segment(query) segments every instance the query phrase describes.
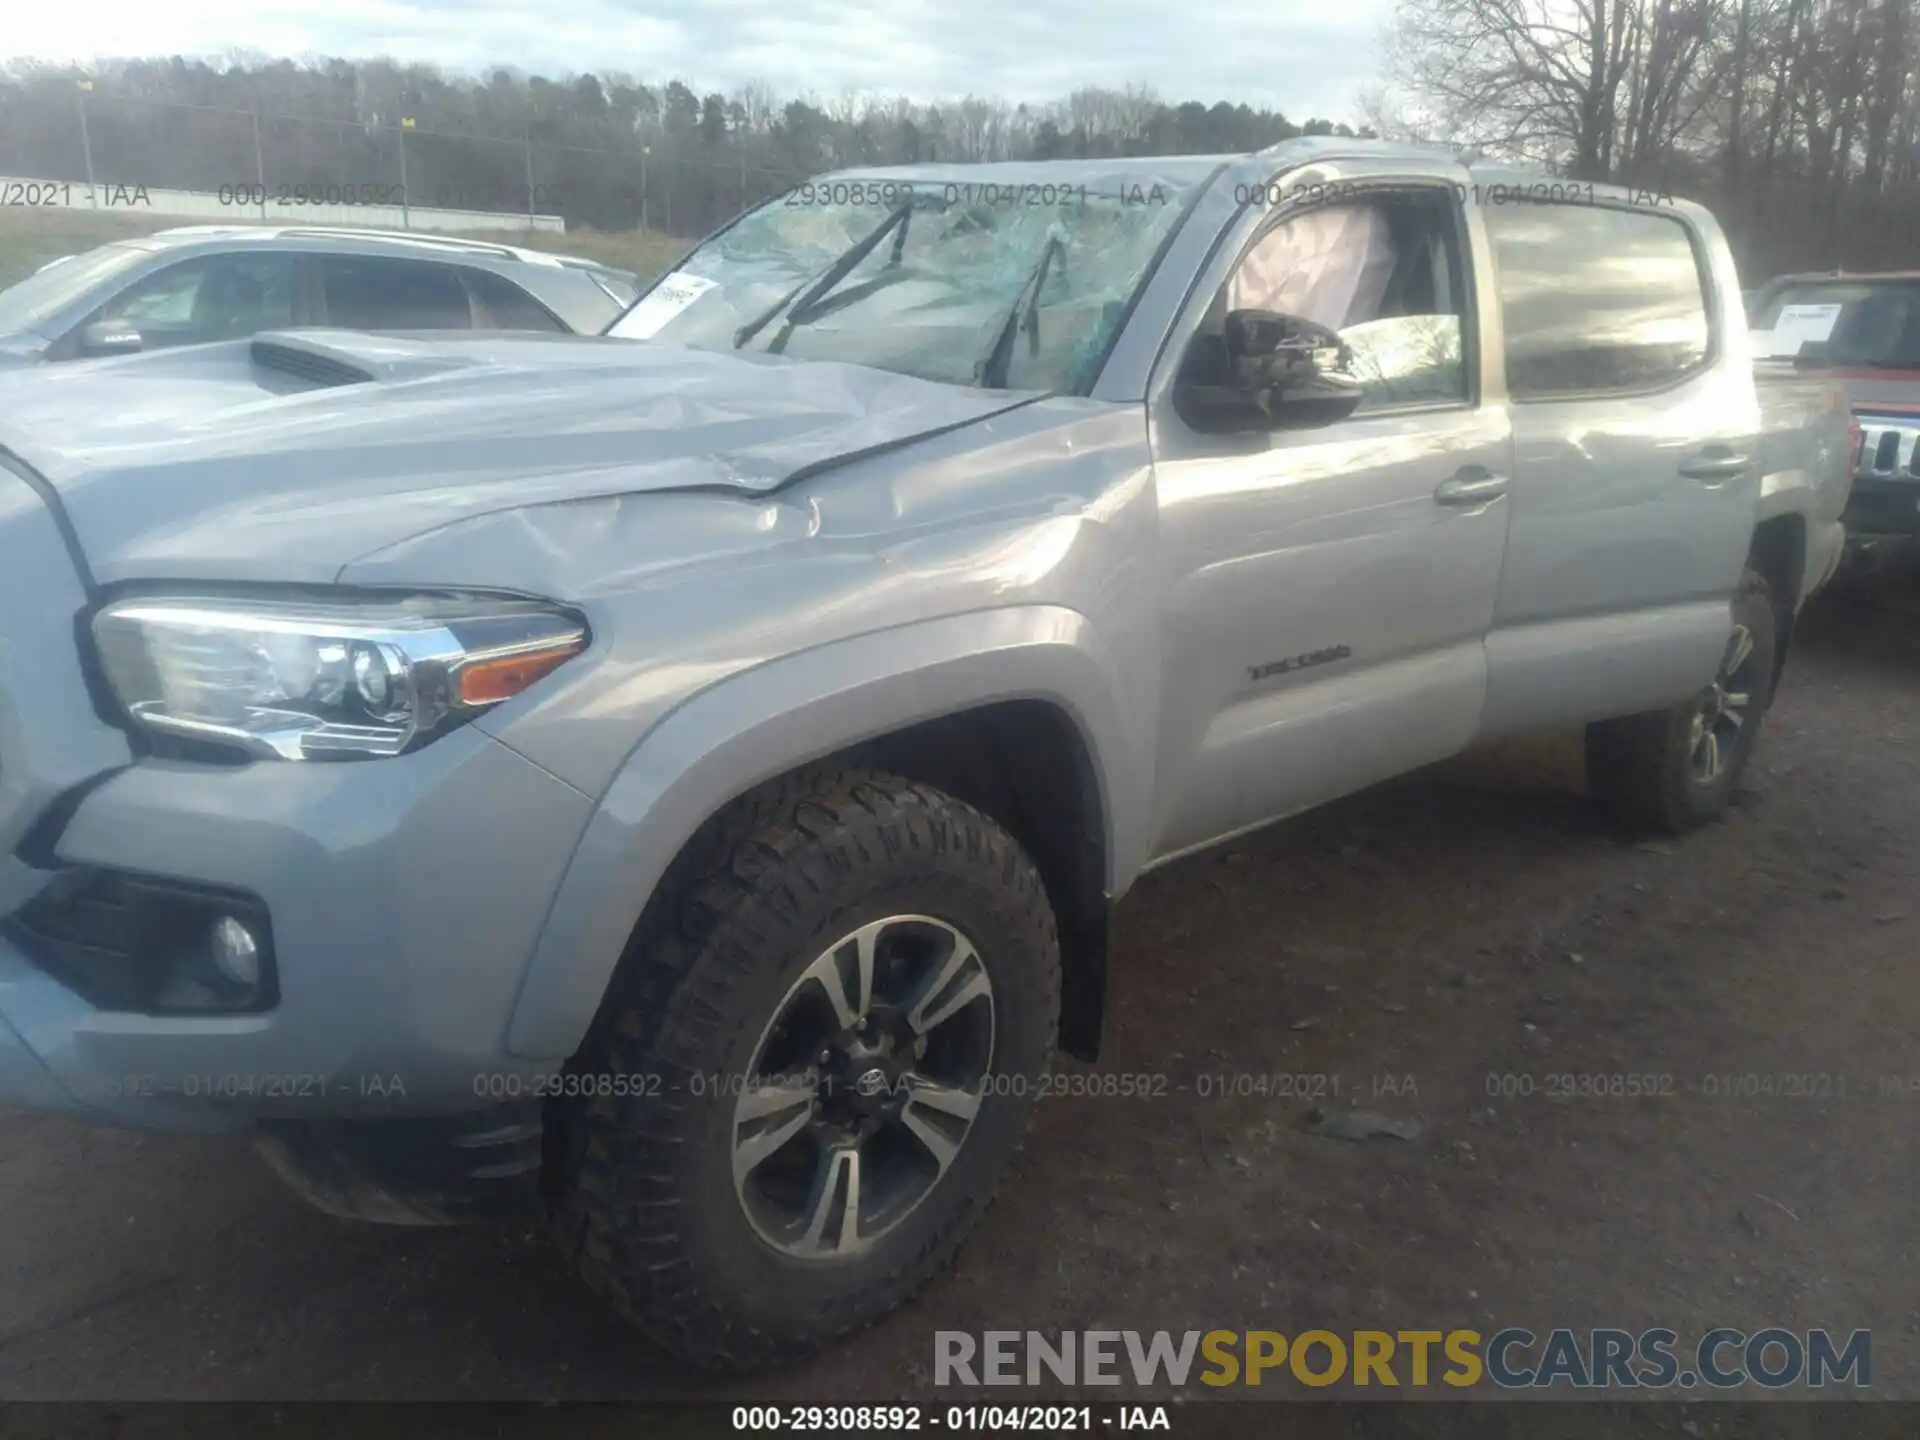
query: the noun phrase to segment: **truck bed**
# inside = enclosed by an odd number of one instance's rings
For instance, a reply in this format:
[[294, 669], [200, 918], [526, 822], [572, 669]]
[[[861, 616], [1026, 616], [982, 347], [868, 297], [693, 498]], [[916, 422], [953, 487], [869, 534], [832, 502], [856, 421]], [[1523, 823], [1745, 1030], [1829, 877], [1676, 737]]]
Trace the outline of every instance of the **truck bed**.
[[[1852, 417], [1845, 389], [1833, 382], [1803, 378], [1791, 363], [1761, 359], [1753, 364], [1760, 412], [1762, 481], [1761, 519], [1788, 513], [1804, 513], [1810, 528], [1839, 522], [1852, 485]], [[1830, 577], [1810, 559], [1800, 598], [1804, 599]]]

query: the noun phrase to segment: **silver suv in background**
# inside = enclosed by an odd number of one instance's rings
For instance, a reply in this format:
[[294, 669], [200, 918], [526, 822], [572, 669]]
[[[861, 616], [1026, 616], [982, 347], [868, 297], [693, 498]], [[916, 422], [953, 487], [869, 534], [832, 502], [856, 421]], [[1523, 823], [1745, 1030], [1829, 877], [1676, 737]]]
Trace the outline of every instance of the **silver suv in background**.
[[98, 357], [247, 337], [263, 330], [322, 327], [385, 331], [464, 329], [598, 333], [635, 298], [635, 276], [590, 260], [457, 237], [310, 226], [194, 226], [111, 243], [52, 262], [0, 293], [0, 366]]
[[1326, 138], [1252, 155], [900, 168], [827, 177], [760, 207], [696, 249], [601, 338], [382, 336], [315, 330], [0, 379], [0, 1101], [130, 1125], [251, 1129], [282, 1176], [331, 1211], [386, 1220], [442, 1217], [539, 1196], [577, 1273], [678, 1353], [712, 1366], [772, 1362], [870, 1321], [906, 1297], [956, 1249], [1008, 1168], [1058, 1049], [1092, 1060], [1101, 1035], [1111, 910], [1142, 874], [1210, 845], [1507, 733], [1585, 724], [1593, 790], [1624, 825], [1680, 832], [1724, 811], [1753, 752], [1801, 607], [1838, 557], [1848, 417], [1836, 391], [1787, 376], [1757, 388], [1731, 254], [1699, 207], [1468, 169], [1431, 150]]

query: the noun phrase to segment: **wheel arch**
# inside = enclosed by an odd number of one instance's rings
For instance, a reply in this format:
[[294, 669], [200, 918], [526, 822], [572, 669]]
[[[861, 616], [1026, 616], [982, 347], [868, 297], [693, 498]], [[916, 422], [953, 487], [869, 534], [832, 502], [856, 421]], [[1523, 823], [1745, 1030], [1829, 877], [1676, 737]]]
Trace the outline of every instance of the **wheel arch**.
[[821, 762], [867, 764], [942, 787], [986, 813], [1023, 842], [1046, 880], [1061, 928], [1065, 983], [1061, 1042], [1070, 1053], [1091, 1056], [1097, 1044], [1103, 1001], [1107, 908], [1138, 868], [1147, 840], [1150, 744], [1128, 723], [1114, 670], [1086, 618], [1063, 607], [1033, 606], [983, 612], [877, 632], [762, 665], [710, 687], [674, 711], [639, 743], [601, 800], [562, 881], [521, 987], [505, 1040], [507, 1052], [527, 1059], [568, 1059], [587, 1036], [642, 914], [701, 833], [756, 788]]
[[1098, 1054], [1103, 1019], [1108, 932], [1107, 831], [1101, 781], [1086, 739], [1068, 712], [1052, 700], [1025, 699], [997, 702], [922, 722], [854, 746], [832, 759], [850, 765], [871, 765], [939, 788], [986, 814], [1017, 840], [1038, 868], [1056, 917], [1062, 954], [1061, 1049], [1088, 1061]]

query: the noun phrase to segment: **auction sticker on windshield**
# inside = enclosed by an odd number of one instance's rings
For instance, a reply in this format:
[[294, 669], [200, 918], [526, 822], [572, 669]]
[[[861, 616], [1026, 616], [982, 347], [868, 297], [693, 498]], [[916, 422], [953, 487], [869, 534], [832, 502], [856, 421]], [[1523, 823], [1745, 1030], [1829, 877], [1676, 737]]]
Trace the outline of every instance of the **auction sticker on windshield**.
[[619, 320], [609, 333], [624, 338], [650, 338], [703, 295], [717, 286], [716, 281], [688, 274], [676, 274], [665, 278]]
[[1824, 342], [1829, 338], [1843, 307], [1838, 303], [1815, 303], [1811, 304], [1790, 304], [1783, 307], [1772, 329], [1771, 355], [1788, 356], [1797, 354], [1803, 344]]

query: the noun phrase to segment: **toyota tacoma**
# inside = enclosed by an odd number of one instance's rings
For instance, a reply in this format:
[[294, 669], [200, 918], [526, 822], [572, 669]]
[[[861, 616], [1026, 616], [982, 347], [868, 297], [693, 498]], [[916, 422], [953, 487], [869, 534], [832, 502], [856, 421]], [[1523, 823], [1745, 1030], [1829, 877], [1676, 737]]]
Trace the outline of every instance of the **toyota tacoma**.
[[1319, 138], [1252, 155], [869, 169], [800, 185], [700, 243], [601, 337], [293, 332], [0, 376], [0, 1101], [133, 1127], [249, 1131], [280, 1175], [335, 1213], [411, 1223], [538, 1207], [578, 1274], [674, 1352], [715, 1368], [771, 1363], [874, 1320], [951, 1256], [1010, 1164], [1056, 1050], [1092, 1061], [1102, 1033], [1110, 916], [1145, 871], [1499, 735], [1583, 724], [1593, 793], [1623, 825], [1680, 832], [1723, 812], [1751, 755], [1803, 601], [1834, 569], [1848, 484], [1845, 401], [1794, 376], [1758, 385], [1733, 262], [1712, 217], [1688, 203], [1459, 165], [1441, 151]]

